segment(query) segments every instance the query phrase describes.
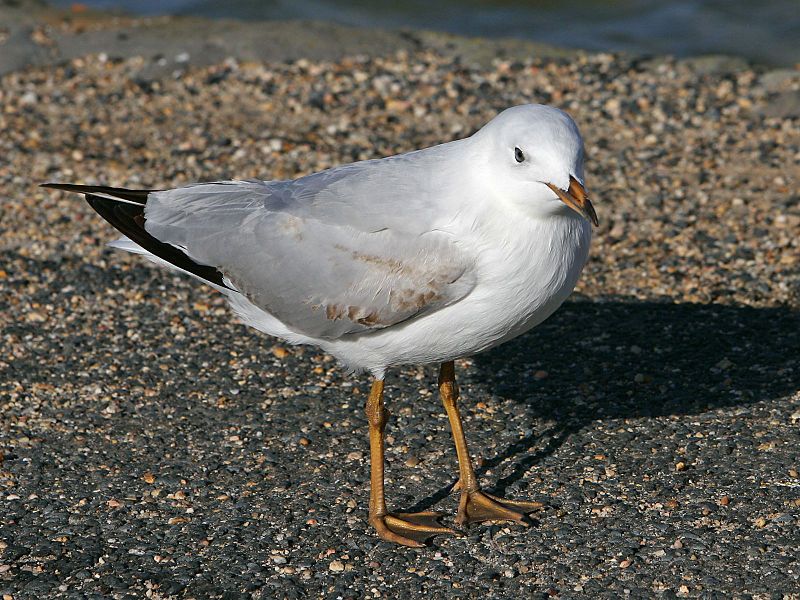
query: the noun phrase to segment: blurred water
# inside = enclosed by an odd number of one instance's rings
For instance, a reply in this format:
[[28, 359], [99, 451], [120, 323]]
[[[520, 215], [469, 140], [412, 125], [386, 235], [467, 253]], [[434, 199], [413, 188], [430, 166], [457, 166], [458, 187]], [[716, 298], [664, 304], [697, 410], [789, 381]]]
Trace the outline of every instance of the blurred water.
[[[184, 14], [245, 19], [313, 19], [367, 27], [432, 29], [471, 36], [514, 37], [591, 50], [626, 50], [636, 52], [684, 56], [716, 53], [738, 55], [763, 63], [788, 65], [800, 62], [800, 0], [508, 0], [403, 0], [392, 2], [379, 2], [364, 0], [124, 0], [81, 0], [82, 4], [100, 8], [118, 9], [137, 14]], [[51, 0], [54, 5], [69, 6], [75, 0]]]

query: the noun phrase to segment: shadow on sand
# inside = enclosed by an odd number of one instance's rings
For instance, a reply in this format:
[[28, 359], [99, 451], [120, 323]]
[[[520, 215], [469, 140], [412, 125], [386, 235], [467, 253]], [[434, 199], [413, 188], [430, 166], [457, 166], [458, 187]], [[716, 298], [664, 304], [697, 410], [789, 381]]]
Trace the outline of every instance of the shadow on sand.
[[[531, 467], [557, 450], [566, 439], [594, 420], [696, 414], [712, 410], [735, 407], [789, 395], [800, 389], [800, 311], [784, 308], [763, 308], [710, 304], [681, 304], [607, 299], [590, 301], [575, 300], [565, 303], [551, 318], [528, 333], [475, 358], [477, 373], [473, 378], [490, 393], [527, 405], [538, 417], [556, 423], [546, 434], [532, 433], [483, 462], [479, 475], [507, 460], [513, 460], [511, 470], [492, 489], [502, 494], [505, 488], [522, 478]], [[425, 510], [448, 494], [451, 485], [418, 502], [411, 510]], [[546, 371], [549, 375], [539, 382], [534, 379], [535, 371]]]

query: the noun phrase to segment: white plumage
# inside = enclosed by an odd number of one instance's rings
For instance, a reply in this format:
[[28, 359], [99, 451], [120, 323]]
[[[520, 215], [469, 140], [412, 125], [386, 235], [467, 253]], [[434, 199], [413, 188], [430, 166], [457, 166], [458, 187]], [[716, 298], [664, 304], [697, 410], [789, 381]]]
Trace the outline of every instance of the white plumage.
[[[194, 185], [150, 194], [145, 209], [145, 230], [156, 238], [183, 250], [193, 261], [218, 268], [234, 289], [218, 288], [228, 295], [232, 308], [247, 325], [290, 342], [318, 345], [354, 370], [368, 370], [380, 379], [388, 367], [404, 364], [441, 362], [483, 351], [520, 334], [547, 318], [571, 292], [588, 255], [591, 231], [588, 221], [565, 205], [545, 183], [567, 189], [570, 175], [583, 182], [583, 149], [577, 129], [567, 114], [549, 107], [528, 105], [508, 109], [470, 138], [406, 154], [346, 165], [291, 181], [236, 181]], [[112, 246], [144, 254], [162, 265], [172, 266], [123, 237]], [[521, 148], [526, 161], [515, 161], [515, 148]]]

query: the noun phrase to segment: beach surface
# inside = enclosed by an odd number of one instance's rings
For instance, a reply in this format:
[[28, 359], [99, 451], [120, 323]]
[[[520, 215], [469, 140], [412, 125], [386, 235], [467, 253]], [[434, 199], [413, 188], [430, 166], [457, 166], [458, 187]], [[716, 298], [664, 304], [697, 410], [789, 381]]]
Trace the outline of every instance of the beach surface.
[[[0, 9], [0, 337], [0, 594], [5, 598], [455, 598], [800, 598], [800, 450], [800, 70], [769, 70], [726, 57], [676, 59], [576, 52], [517, 41], [466, 39], [441, 34], [363, 30], [307, 23], [239, 23], [167, 18], [142, 20], [5, 4]], [[366, 522], [369, 478], [365, 376], [346, 376], [333, 359], [310, 348], [290, 347], [237, 324], [216, 291], [104, 246], [116, 233], [78, 197], [38, 189], [46, 181], [157, 188], [225, 178], [290, 178], [350, 161], [386, 156], [469, 135], [502, 109], [529, 101], [556, 105], [573, 115], [586, 139], [588, 188], [600, 219], [589, 262], [574, 296], [541, 327], [495, 350], [457, 362], [467, 436], [485, 486], [509, 497], [538, 499], [547, 505], [526, 528], [501, 524], [468, 527], [460, 538], [439, 538], [419, 552], [375, 539]], [[432, 367], [409, 367], [388, 375], [388, 498], [394, 510], [457, 510], [456, 462]]]

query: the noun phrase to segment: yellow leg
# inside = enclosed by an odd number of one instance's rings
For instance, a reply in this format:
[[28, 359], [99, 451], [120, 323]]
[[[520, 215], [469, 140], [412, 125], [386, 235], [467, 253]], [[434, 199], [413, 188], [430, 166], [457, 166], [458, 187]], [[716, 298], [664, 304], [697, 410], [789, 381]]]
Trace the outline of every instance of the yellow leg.
[[450, 361], [441, 364], [439, 379], [440, 395], [450, 422], [458, 459], [460, 476], [457, 487], [461, 492], [460, 504], [456, 521], [459, 525], [475, 522], [492, 521], [512, 521], [527, 525], [524, 514], [544, 507], [540, 502], [512, 501], [499, 498], [481, 491], [478, 484], [469, 454], [457, 402], [459, 395], [458, 387], [455, 381], [454, 363]]
[[431, 511], [416, 513], [388, 513], [386, 505], [384, 491], [384, 431], [389, 412], [384, 408], [383, 397], [384, 381], [376, 380], [373, 384], [367, 403], [366, 409], [369, 425], [371, 469], [371, 478], [369, 512], [369, 522], [375, 529], [380, 538], [410, 547], [422, 547], [427, 539], [437, 534], [458, 534], [453, 529], [439, 525], [440, 514]]

